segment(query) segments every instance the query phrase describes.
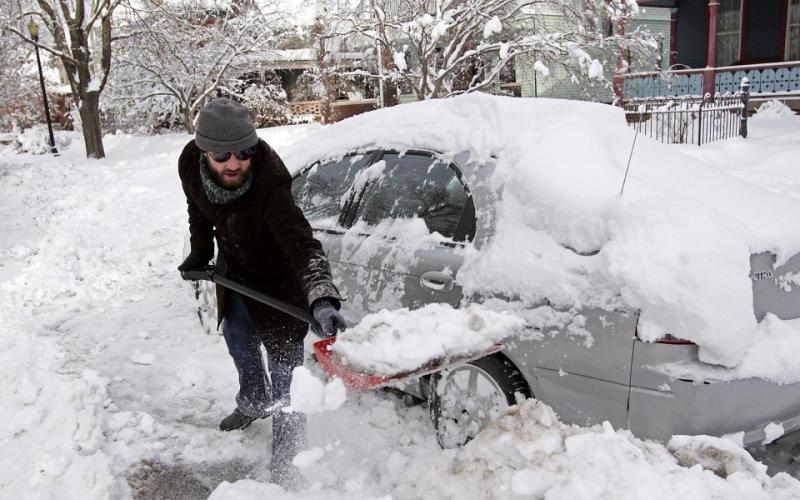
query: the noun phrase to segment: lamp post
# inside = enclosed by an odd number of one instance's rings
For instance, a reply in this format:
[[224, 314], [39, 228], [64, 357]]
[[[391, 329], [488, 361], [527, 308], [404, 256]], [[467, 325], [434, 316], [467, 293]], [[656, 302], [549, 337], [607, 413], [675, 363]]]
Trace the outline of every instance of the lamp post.
[[31, 20], [28, 25], [29, 34], [34, 42], [34, 45], [42, 92], [45, 112], [45, 116], [48, 128], [51, 151], [54, 155], [59, 154], [55, 145], [54, 135], [51, 122], [48, 102], [45, 88], [42, 68], [38, 48], [39, 29], [38, 25], [32, 20]]

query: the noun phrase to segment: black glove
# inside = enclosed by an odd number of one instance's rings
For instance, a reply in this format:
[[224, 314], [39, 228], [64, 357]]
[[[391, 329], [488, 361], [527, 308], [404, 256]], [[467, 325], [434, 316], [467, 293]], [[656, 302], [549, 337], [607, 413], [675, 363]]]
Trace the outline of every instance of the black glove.
[[315, 322], [311, 325], [316, 334], [324, 338], [334, 336], [341, 330], [347, 329], [347, 325], [343, 317], [338, 311], [335, 304], [331, 299], [325, 298], [321, 298], [314, 301], [311, 307], [311, 312]]
[[199, 249], [193, 248], [189, 254], [183, 262], [178, 268], [181, 273], [182, 278], [186, 280], [197, 280], [198, 278], [195, 273], [190, 273], [193, 271], [204, 271], [213, 256], [213, 247], [209, 248], [201, 248]]

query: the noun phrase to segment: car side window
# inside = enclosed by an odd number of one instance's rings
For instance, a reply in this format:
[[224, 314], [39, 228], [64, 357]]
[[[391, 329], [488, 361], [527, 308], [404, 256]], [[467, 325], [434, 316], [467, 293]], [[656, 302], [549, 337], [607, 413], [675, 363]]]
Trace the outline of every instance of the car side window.
[[423, 219], [430, 232], [437, 232], [446, 237], [453, 238], [456, 234], [463, 211], [470, 197], [459, 177], [457, 171], [447, 163], [435, 157], [421, 154], [406, 154], [402, 156], [395, 153], [385, 153], [379, 163], [384, 163], [381, 175], [370, 182], [359, 208], [359, 219], [373, 225], [385, 219], [418, 217]]
[[349, 196], [349, 190], [357, 173], [367, 165], [372, 155], [350, 155], [338, 160], [314, 165], [303, 172], [294, 179], [292, 185], [292, 191], [295, 201], [311, 224], [316, 227], [331, 228], [337, 225], [343, 207]]

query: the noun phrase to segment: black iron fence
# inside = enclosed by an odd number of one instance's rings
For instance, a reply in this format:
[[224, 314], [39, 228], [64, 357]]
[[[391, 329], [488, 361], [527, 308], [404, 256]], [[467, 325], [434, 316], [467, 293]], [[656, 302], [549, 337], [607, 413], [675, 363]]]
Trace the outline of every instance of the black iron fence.
[[741, 90], [733, 94], [699, 97], [692, 96], [659, 98], [631, 99], [623, 103], [628, 123], [640, 133], [665, 143], [702, 144], [730, 138], [739, 135], [747, 137], [747, 103], [749, 99], [748, 84], [746, 79], [742, 82]]

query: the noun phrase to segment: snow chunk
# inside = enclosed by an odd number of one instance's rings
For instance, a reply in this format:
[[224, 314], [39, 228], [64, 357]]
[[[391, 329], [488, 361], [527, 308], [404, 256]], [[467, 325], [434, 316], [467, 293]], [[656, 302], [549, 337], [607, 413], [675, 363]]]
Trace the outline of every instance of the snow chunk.
[[691, 467], [697, 464], [712, 471], [719, 476], [724, 478], [738, 472], [742, 472], [762, 480], [767, 478], [767, 466], [753, 459], [747, 451], [729, 440], [705, 435], [695, 436], [676, 435], [671, 438], [667, 446], [670, 451], [684, 467]]
[[136, 349], [131, 357], [132, 363], [143, 365], [151, 365], [155, 362], [156, 358], [155, 354], [149, 353], [144, 353], [138, 349]]
[[593, 59], [589, 68], [588, 75], [589, 79], [604, 80], [605, 76], [604, 75], [604, 71], [602, 63], [597, 59]]
[[429, 14], [426, 13], [419, 17], [416, 22], [421, 26], [429, 26], [434, 23], [434, 18]]
[[506, 59], [509, 57], [510, 45], [510, 44], [504, 42], [500, 44], [499, 52], [498, 54], [501, 59]]
[[391, 375], [416, 369], [433, 360], [480, 352], [489, 348], [499, 341], [515, 333], [525, 324], [523, 320], [507, 312], [494, 312], [474, 304], [465, 309], [456, 309], [446, 304], [431, 304], [413, 311], [406, 308], [393, 311], [384, 310], [365, 316], [358, 325], [341, 332], [332, 348], [357, 369], [385, 375]]
[[61, 477], [67, 470], [72, 461], [67, 456], [61, 455], [42, 454], [39, 457], [35, 465], [36, 470], [38, 475], [53, 478]]
[[764, 430], [765, 434], [765, 438], [761, 443], [765, 445], [773, 442], [779, 438], [784, 435], [784, 427], [782, 423], [773, 423], [771, 422], [765, 426]]
[[491, 20], [488, 21], [484, 27], [483, 36], [484, 39], [489, 38], [493, 35], [502, 32], [502, 24], [498, 16], [494, 16]]
[[540, 60], [538, 60], [534, 63], [533, 67], [534, 71], [535, 71], [543, 76], [549, 76], [550, 72], [549, 68], [543, 64]]
[[516, 495], [534, 498], [540, 498], [556, 483], [561, 479], [556, 473], [541, 469], [527, 469], [514, 473], [511, 479], [511, 490]]
[[291, 405], [285, 410], [311, 414], [336, 409], [346, 401], [346, 388], [340, 379], [335, 379], [326, 384], [311, 373], [307, 368], [301, 366], [294, 369], [290, 389], [290, 395]]
[[292, 462], [297, 468], [303, 469], [313, 465], [321, 458], [324, 456], [325, 452], [321, 447], [316, 447], [309, 450], [305, 450], [298, 453], [295, 457]]
[[406, 54], [402, 51], [397, 51], [399, 52], [394, 52], [393, 57], [394, 62], [398, 70], [402, 72], [407, 70], [406, 58]]
[[227, 481], [222, 481], [207, 499], [210, 500], [260, 500], [268, 498], [282, 498], [286, 491], [279, 486], [274, 484], [261, 483], [250, 479], [245, 479], [231, 483]]

